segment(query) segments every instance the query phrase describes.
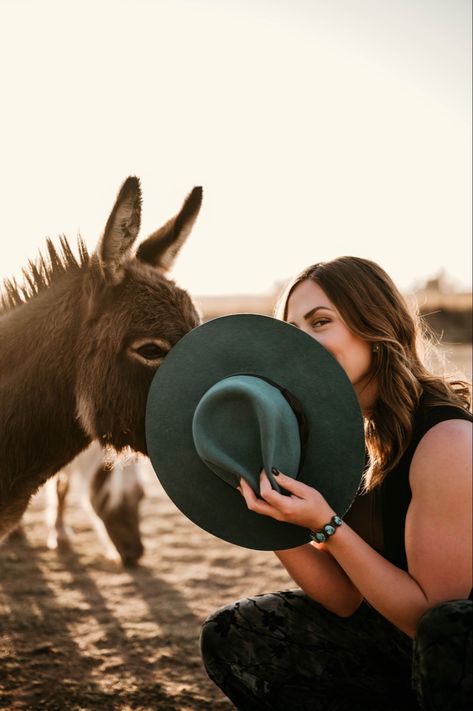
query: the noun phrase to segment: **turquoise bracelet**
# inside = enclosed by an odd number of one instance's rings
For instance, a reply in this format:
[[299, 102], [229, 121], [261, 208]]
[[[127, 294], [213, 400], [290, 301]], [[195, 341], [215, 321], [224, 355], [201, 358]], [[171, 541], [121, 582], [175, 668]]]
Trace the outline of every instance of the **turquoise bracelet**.
[[318, 543], [321, 543], [327, 541], [329, 537], [333, 535], [336, 532], [337, 528], [341, 526], [343, 522], [341, 518], [337, 515], [333, 515], [331, 519], [330, 523], [324, 525], [321, 529], [314, 531], [310, 531], [310, 535], [311, 539]]

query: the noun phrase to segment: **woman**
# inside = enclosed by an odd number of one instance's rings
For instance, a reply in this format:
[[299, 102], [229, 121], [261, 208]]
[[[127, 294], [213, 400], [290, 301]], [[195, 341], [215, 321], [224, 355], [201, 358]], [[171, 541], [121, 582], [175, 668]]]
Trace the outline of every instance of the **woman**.
[[[362, 487], [341, 525], [333, 525], [332, 517], [338, 514], [318, 491], [280, 472], [277, 480], [292, 496], [283, 496], [272, 489], [264, 470], [261, 474], [259, 499], [243, 479], [239, 488], [250, 511], [305, 527], [317, 532], [332, 522], [324, 541], [275, 552], [301, 590], [259, 596], [238, 601], [214, 613], [203, 626], [202, 653], [207, 672], [239, 709], [307, 709], [375, 711], [404, 708], [462, 708], [469, 679], [460, 684], [464, 660], [458, 660], [460, 679], [452, 692], [440, 678], [445, 666], [431, 657], [443, 651], [431, 634], [459, 623], [461, 634], [465, 634], [464, 615], [471, 615], [471, 603], [461, 601], [471, 593], [471, 421], [467, 383], [434, 376], [424, 365], [419, 354], [420, 329], [390, 277], [375, 263], [352, 256], [308, 267], [290, 286], [280, 306], [281, 317], [320, 342], [344, 368], [356, 392], [365, 420], [367, 464]], [[421, 618], [429, 644], [424, 651], [416, 634]], [[415, 692], [411, 687], [413, 645], [415, 666]], [[427, 621], [435, 610], [433, 627]]]

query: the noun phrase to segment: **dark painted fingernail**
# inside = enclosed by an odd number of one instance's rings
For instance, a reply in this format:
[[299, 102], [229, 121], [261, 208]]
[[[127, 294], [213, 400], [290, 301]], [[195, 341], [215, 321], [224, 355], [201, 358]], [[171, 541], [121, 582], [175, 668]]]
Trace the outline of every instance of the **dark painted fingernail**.
[[272, 473], [274, 476], [278, 476], [280, 473], [278, 469], [274, 467], [272, 467]]

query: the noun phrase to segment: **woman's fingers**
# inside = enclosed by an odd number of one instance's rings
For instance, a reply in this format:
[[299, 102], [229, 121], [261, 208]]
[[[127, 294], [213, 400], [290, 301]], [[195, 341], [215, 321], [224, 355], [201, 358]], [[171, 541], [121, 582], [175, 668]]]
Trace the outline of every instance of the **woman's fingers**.
[[273, 489], [269, 480], [264, 470], [260, 473], [260, 492], [263, 497], [274, 509], [278, 511], [279, 517], [282, 520], [291, 515], [294, 511], [294, 507], [297, 501], [296, 497], [284, 495]]
[[242, 494], [247, 502], [253, 502], [258, 500], [253, 490], [242, 477], [240, 483], [239, 489]]
[[[270, 503], [278, 508], [285, 505], [288, 501], [288, 497], [281, 494], [277, 491], [273, 489], [270, 481], [264, 469], [260, 472], [260, 493], [263, 498]], [[278, 481], [279, 483], [279, 476]]]
[[258, 498], [251, 487], [247, 483], [244, 479], [240, 479], [240, 485], [239, 489], [245, 499], [247, 505], [250, 510], [260, 514], [264, 514], [273, 518], [280, 519], [279, 511], [267, 502]]
[[275, 477], [279, 485], [287, 491], [292, 494], [300, 498], [306, 498], [308, 493], [312, 488], [302, 482], [299, 481], [280, 472], [276, 477]]
[[[319, 491], [310, 486], [282, 474], [277, 475], [276, 480], [288, 494], [281, 494], [273, 489], [265, 471], [263, 469], [260, 474], [260, 494], [262, 498], [258, 497], [248, 483], [242, 479], [238, 488], [244, 497], [248, 509], [259, 514], [269, 516], [276, 520], [290, 523], [312, 529], [317, 528], [319, 520], [328, 520], [329, 505]], [[325, 513], [320, 511], [322, 506]]]
[[[260, 473], [260, 493], [262, 497], [266, 499], [274, 491], [272, 487], [271, 483], [264, 469], [262, 469]], [[279, 492], [274, 492], [277, 493]]]

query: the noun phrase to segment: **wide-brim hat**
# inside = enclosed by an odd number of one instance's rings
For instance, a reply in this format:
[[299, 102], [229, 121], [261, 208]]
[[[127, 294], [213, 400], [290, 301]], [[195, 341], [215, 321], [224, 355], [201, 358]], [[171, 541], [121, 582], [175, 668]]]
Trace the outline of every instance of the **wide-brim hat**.
[[155, 374], [148, 396], [146, 416], [146, 440], [152, 465], [163, 487], [176, 506], [194, 523], [221, 539], [249, 548], [261, 550], [283, 550], [301, 545], [311, 540], [307, 529], [252, 512], [236, 488], [242, 475], [257, 492], [260, 469], [264, 467], [274, 487], [278, 485], [271, 473], [272, 466], [319, 490], [340, 517], [347, 511], [359, 487], [364, 465], [365, 447], [362, 415], [354, 390], [345, 372], [332, 355], [314, 339], [290, 324], [270, 317], [250, 314], [236, 314], [211, 320], [189, 332], [171, 350]]

